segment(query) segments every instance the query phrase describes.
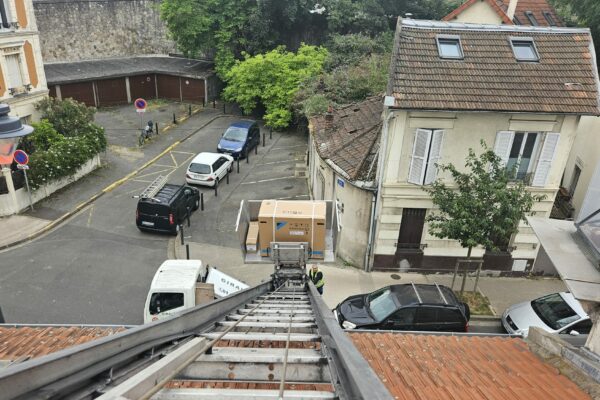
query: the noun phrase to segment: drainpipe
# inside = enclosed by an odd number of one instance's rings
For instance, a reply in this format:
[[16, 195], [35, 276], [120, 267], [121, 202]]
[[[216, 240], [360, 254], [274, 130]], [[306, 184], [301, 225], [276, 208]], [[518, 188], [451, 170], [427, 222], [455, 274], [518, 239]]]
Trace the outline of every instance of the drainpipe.
[[384, 104], [387, 108], [388, 113], [384, 120], [382, 128], [382, 143], [380, 147], [376, 177], [377, 181], [377, 189], [373, 196], [372, 205], [367, 251], [365, 255], [364, 268], [365, 272], [371, 272], [374, 256], [373, 248], [374, 246], [374, 238], [376, 230], [376, 220], [381, 206], [381, 194], [385, 161], [387, 157], [387, 152], [389, 121], [393, 118], [395, 118], [394, 111], [388, 107], [394, 103], [394, 99], [387, 95], [384, 102]]

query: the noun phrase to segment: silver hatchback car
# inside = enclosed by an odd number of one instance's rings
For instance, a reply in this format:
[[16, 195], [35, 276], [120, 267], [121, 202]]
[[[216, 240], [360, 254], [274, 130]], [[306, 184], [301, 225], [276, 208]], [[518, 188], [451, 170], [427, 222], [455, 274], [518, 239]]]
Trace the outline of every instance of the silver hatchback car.
[[579, 303], [570, 292], [561, 292], [547, 295], [534, 300], [517, 304], [510, 307], [505, 311], [502, 317], [502, 323], [505, 329], [508, 333], [520, 335], [526, 337], [530, 327], [535, 326], [552, 333], [576, 335], [589, 333], [592, 326], [592, 322]]

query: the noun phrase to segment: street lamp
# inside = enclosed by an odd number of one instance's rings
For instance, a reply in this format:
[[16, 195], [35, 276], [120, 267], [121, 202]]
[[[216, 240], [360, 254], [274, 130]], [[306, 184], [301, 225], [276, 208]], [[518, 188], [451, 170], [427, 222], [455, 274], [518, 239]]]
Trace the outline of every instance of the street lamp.
[[25, 136], [32, 133], [34, 128], [28, 125], [24, 125], [18, 117], [9, 116], [10, 108], [9, 104], [0, 104], [0, 164], [13, 205], [13, 212], [17, 213], [19, 209], [11, 173], [10, 166], [13, 161], [13, 156], [19, 141], [21, 137]]

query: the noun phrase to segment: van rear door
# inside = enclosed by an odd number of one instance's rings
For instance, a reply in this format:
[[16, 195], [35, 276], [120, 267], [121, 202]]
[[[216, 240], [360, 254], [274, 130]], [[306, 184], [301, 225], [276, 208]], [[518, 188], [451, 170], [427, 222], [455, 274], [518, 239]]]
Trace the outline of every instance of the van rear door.
[[143, 228], [152, 229], [163, 231], [168, 231], [173, 230], [169, 220], [171, 212], [169, 205], [165, 204], [155, 204], [142, 201], [138, 203], [138, 216], [137, 225]]

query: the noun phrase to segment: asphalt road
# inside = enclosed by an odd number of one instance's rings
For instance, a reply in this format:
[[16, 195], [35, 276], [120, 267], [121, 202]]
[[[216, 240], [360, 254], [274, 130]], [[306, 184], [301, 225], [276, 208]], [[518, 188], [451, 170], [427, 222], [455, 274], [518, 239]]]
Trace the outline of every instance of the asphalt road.
[[[132, 196], [138, 194], [158, 175], [168, 175], [170, 183], [184, 183], [185, 169], [193, 156], [202, 151], [214, 151], [219, 138], [226, 127], [235, 117], [217, 119], [180, 144], [137, 175], [98, 199], [74, 217], [50, 233], [26, 245], [4, 252], [0, 255], [3, 273], [0, 277], [0, 302], [6, 321], [15, 323], [72, 324], [139, 324], [143, 322], [142, 313], [144, 303], [151, 280], [160, 263], [168, 257], [169, 236], [139, 232], [135, 225], [136, 200]], [[232, 251], [239, 252], [238, 242], [234, 230], [238, 207], [242, 199], [289, 198], [308, 199], [306, 181], [304, 177], [305, 166], [306, 136], [290, 133], [274, 133], [271, 141], [267, 134], [266, 147], [259, 147], [257, 156], [252, 151], [248, 164], [245, 159], [240, 162], [240, 172], [232, 171], [229, 184], [222, 182], [218, 189], [218, 197], [212, 189], [200, 188], [204, 195], [205, 211], [196, 211], [191, 218], [192, 225], [185, 233], [192, 241], [225, 246]], [[74, 184], [52, 199], [56, 209], [60, 208], [62, 200], [80, 196], [78, 184]], [[90, 176], [81, 184], [94, 185], [94, 176]], [[122, 177], [121, 173], [115, 173], [114, 180]]]

